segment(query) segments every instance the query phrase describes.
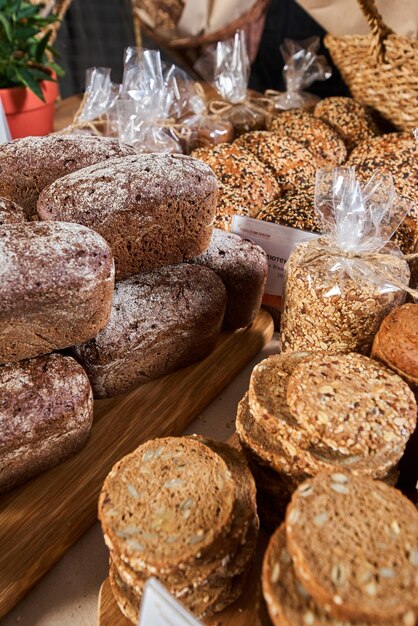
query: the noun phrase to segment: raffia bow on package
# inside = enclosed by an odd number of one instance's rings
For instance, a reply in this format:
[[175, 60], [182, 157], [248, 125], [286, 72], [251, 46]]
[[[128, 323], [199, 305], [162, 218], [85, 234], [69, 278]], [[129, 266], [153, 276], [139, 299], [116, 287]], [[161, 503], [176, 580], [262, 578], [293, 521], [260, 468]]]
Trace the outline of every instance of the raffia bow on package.
[[410, 209], [409, 205], [396, 194], [391, 175], [377, 171], [362, 189], [355, 177], [354, 168], [337, 168], [331, 171], [317, 171], [315, 195], [315, 207], [323, 228], [323, 234], [319, 238], [297, 245], [292, 252], [285, 267], [285, 298], [281, 336], [282, 350], [327, 350], [337, 352], [358, 351], [367, 354], [381, 322], [393, 307], [403, 303], [407, 293], [418, 296], [409, 286], [410, 272], [407, 259], [394, 244], [388, 242]]
[[331, 75], [332, 71], [324, 56], [317, 54], [321, 44], [319, 37], [313, 37], [300, 42], [286, 38], [280, 48], [285, 63], [283, 73], [286, 89], [285, 93], [267, 89], [265, 96], [271, 98], [274, 109], [279, 110], [287, 110], [297, 108], [312, 108], [320, 98], [304, 90], [314, 82], [327, 80]]
[[233, 38], [223, 41], [219, 41], [214, 47], [208, 48], [204, 56], [196, 63], [195, 67], [201, 75], [210, 81], [222, 99], [209, 102], [209, 111], [219, 117], [228, 120], [233, 124], [235, 136], [254, 130], [264, 130], [270, 117], [263, 98], [252, 98], [248, 92], [248, 84], [250, 72], [250, 64], [247, 52], [244, 31], [237, 31]]

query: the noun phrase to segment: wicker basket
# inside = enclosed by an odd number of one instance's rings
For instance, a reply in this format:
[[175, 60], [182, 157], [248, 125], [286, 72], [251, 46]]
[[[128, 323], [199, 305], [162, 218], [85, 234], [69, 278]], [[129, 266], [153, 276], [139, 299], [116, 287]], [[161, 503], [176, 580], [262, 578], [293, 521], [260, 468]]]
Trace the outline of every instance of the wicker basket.
[[395, 34], [385, 24], [376, 7], [374, 0], [357, 0], [371, 29], [370, 35], [354, 35], [337, 37], [328, 34], [325, 38], [324, 42], [341, 74], [356, 99], [364, 104], [372, 106], [400, 130], [411, 130], [418, 127], [418, 40]]
[[264, 27], [265, 17], [270, 0], [256, 0], [250, 9], [238, 18], [223, 28], [215, 32], [201, 35], [195, 37], [169, 38], [165, 37], [145, 24], [141, 21], [133, 0], [133, 12], [137, 42], [140, 46], [140, 29], [164, 50], [174, 53], [173, 57], [181, 59], [185, 65], [191, 67], [201, 55], [204, 47], [213, 43], [227, 39], [233, 36], [236, 30], [241, 29], [245, 32], [249, 58], [251, 62], [255, 59]]

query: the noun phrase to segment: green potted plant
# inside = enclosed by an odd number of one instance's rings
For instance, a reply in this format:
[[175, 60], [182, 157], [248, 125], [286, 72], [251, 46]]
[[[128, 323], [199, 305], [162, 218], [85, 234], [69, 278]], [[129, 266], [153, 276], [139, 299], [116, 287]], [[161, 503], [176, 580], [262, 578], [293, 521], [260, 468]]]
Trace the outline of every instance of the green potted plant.
[[53, 31], [50, 26], [59, 20], [56, 15], [43, 15], [44, 4], [32, 4], [23, 0], [0, 0], [0, 96], [13, 139], [29, 135], [43, 135], [53, 131], [54, 104], [58, 94], [57, 77], [62, 75], [63, 71], [55, 61], [57, 53], [50, 43]]

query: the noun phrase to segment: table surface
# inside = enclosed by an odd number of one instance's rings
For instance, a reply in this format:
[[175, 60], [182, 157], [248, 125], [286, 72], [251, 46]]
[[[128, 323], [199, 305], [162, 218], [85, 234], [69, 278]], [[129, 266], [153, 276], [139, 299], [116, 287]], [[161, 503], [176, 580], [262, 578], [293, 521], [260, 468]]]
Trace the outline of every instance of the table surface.
[[[98, 595], [101, 584], [108, 574], [108, 552], [104, 544], [99, 524], [96, 523], [65, 555], [15, 608], [4, 618], [0, 620], [1, 626], [80, 626], [95, 626], [97, 622], [97, 607]], [[234, 431], [234, 422], [237, 404], [248, 388], [249, 377], [255, 364], [267, 356], [278, 351], [278, 342], [276, 336], [263, 351], [258, 354], [221, 394], [216, 398], [186, 430], [185, 434], [199, 433], [222, 441], [228, 439]], [[58, 130], [69, 124], [80, 103], [80, 96], [74, 96], [63, 101], [58, 105], [55, 127]]]

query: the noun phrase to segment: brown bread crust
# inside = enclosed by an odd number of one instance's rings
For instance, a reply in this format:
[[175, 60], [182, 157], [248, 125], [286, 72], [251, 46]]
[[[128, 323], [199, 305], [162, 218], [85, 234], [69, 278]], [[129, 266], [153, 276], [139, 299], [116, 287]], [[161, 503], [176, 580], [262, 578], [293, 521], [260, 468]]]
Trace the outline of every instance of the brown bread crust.
[[48, 135], [41, 137], [29, 137], [18, 139], [0, 146], [0, 195], [11, 199], [21, 206], [29, 218], [36, 213], [36, 202], [41, 191], [62, 176], [79, 169], [110, 158], [126, 156], [135, 152], [131, 147], [120, 145], [117, 139], [97, 137], [88, 135]]
[[52, 352], [92, 338], [105, 326], [109, 318], [114, 284], [114, 265], [110, 249], [102, 237], [91, 230], [77, 224], [28, 222], [23, 224], [11, 224], [0, 227], [0, 256], [2, 264], [2, 279], [0, 283], [0, 363], [16, 361]]
[[0, 366], [0, 493], [28, 480], [33, 476], [56, 465], [79, 450], [85, 443], [90, 433], [93, 415], [93, 395], [87, 376], [81, 367], [74, 359], [57, 354], [53, 354], [6, 365]]
[[17, 223], [23, 223], [27, 220], [23, 209], [14, 202], [8, 198], [0, 197], [0, 227], [6, 224]]
[[60, 220], [84, 224], [100, 233], [111, 247], [115, 260], [117, 280], [123, 279], [135, 274], [167, 265], [181, 262], [205, 251], [210, 242], [217, 198], [217, 183], [215, 175], [208, 166], [194, 158], [177, 154], [145, 154], [110, 160], [84, 169], [59, 179], [41, 193], [36, 207], [41, 220]]

